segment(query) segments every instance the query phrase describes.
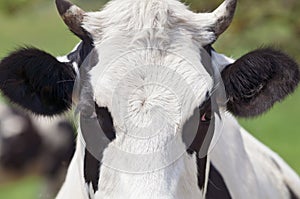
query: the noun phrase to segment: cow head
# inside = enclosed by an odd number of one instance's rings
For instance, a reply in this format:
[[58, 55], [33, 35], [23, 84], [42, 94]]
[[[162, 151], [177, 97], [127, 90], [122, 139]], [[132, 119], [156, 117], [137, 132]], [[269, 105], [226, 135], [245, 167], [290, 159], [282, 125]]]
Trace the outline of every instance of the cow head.
[[235, 61], [227, 58], [215, 52], [211, 47], [220, 34], [224, 32], [232, 21], [237, 1], [233, 0], [225, 0], [223, 4], [213, 12], [196, 14], [190, 11], [182, 4], [176, 0], [154, 1], [120, 1], [116, 0], [112, 1], [101, 11], [88, 13], [66, 0], [56, 0], [56, 4], [61, 17], [72, 32], [83, 41], [68, 55], [57, 59], [45, 52], [31, 48], [25, 48], [15, 52], [2, 60], [0, 64], [0, 87], [4, 95], [8, 97], [11, 101], [37, 114], [46, 115], [54, 115], [59, 114], [69, 109], [72, 103], [72, 89], [78, 90], [75, 79], [80, 79], [79, 91], [80, 96], [79, 101], [83, 114], [93, 114], [89, 112], [90, 105], [96, 105], [92, 111], [96, 113], [101, 124], [116, 133], [107, 136], [117, 144], [122, 150], [135, 153], [147, 153], [163, 148], [184, 125], [193, 114], [196, 108], [201, 107], [201, 121], [205, 123], [211, 119], [211, 106], [207, 104], [218, 86], [223, 81], [227, 97], [226, 105], [227, 110], [240, 117], [254, 117], [270, 109], [274, 103], [283, 99], [295, 89], [299, 81], [299, 72], [297, 64], [285, 54], [279, 51], [271, 49], [258, 49], [247, 54]]

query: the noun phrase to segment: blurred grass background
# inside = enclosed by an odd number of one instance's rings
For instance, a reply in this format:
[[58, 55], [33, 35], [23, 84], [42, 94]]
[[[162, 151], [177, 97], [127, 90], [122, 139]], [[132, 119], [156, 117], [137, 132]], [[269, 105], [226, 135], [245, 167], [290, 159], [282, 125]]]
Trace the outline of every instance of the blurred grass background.
[[[232, 24], [228, 30], [223, 34], [215, 44], [214, 47], [218, 52], [237, 58], [250, 51], [258, 47], [267, 46], [273, 46], [282, 49], [300, 62], [300, 0], [240, 0], [238, 6], [236, 15]], [[57, 56], [65, 54], [70, 51], [79, 40], [70, 33], [59, 17], [54, 5], [54, 0], [0, 0], [0, 60], [10, 52], [21, 46], [28, 45], [43, 49]], [[283, 103], [278, 104], [268, 113], [255, 119], [247, 120], [240, 120], [241, 124], [257, 138], [278, 153], [300, 174], [300, 88], [293, 95], [288, 97]], [[24, 199], [43, 198], [39, 195], [40, 183], [40, 179], [36, 176], [24, 179], [18, 183], [8, 184], [0, 187], [0, 199]], [[223, 0], [185, 0], [186, 4], [190, 5], [193, 10], [201, 12], [213, 11]], [[75, 0], [72, 2], [76, 3], [87, 11], [91, 11], [101, 7], [106, 1], [104, 0]]]

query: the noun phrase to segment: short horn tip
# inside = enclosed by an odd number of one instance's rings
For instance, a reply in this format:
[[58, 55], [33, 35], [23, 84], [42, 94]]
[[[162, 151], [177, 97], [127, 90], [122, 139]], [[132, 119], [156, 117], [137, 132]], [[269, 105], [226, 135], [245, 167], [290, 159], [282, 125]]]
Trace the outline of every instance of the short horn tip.
[[55, 0], [56, 5], [59, 13], [60, 15], [64, 15], [73, 5], [70, 1], [64, 0]]
[[215, 29], [214, 27], [216, 35], [219, 35], [223, 33], [228, 27], [232, 21], [237, 5], [237, 0], [226, 0], [212, 13], [214, 13], [217, 19]]

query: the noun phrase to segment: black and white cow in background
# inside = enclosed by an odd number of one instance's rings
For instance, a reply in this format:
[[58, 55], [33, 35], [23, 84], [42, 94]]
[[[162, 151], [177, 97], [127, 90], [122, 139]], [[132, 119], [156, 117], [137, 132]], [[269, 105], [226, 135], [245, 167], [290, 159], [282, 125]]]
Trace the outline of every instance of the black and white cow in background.
[[6, 105], [2, 103], [0, 106], [0, 186], [9, 183], [17, 181], [24, 177], [32, 175], [41, 176], [43, 181], [45, 181], [42, 192], [44, 198], [52, 198], [56, 195], [64, 180], [68, 166], [74, 153], [75, 147], [75, 131], [71, 122], [65, 117], [48, 118], [32, 116], [17, 108]]
[[[0, 62], [0, 89], [11, 101], [36, 114], [45, 115], [56, 115], [68, 110], [71, 106], [73, 97], [78, 99], [80, 118], [76, 151], [72, 161], [64, 184], [57, 197], [58, 199], [149, 198], [177, 199], [206, 198], [265, 199], [300, 198], [300, 180], [297, 174], [277, 155], [254, 138], [239, 125], [233, 115], [241, 117], [254, 117], [265, 112], [295, 90], [300, 78], [298, 66], [289, 56], [277, 50], [271, 49], [258, 49], [243, 56], [236, 61], [217, 53], [211, 46], [230, 24], [237, 4], [237, 0], [226, 0], [214, 12], [197, 14], [190, 11], [185, 5], [175, 0], [112, 0], [100, 11], [87, 13], [67, 0], [56, 0], [58, 11], [71, 31], [83, 41], [68, 55], [58, 59], [43, 51], [33, 48], [24, 48], [11, 54]], [[226, 111], [219, 101], [222, 91], [226, 92]], [[198, 129], [185, 131], [185, 126], [196, 123]], [[189, 137], [191, 133], [197, 133], [187, 146], [184, 138]], [[98, 140], [96, 138], [102, 131], [105, 136]], [[98, 133], [92, 126], [100, 126]], [[203, 148], [208, 152], [200, 155]], [[188, 122], [196, 118], [194, 123]]]

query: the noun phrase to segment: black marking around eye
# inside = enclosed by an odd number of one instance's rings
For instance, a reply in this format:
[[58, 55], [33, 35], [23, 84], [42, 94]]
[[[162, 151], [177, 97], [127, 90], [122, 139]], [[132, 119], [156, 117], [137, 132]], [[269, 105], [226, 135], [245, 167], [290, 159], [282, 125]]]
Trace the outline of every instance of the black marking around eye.
[[[201, 157], [199, 157], [201, 152], [200, 153], [201, 147], [202, 147], [209, 129], [210, 123], [210, 119], [206, 121], [200, 121], [204, 114], [205, 115], [210, 118], [211, 116], [211, 101], [209, 97], [200, 108], [195, 111], [199, 111], [199, 118], [197, 118], [198, 122], [198, 128], [195, 136], [192, 141], [192, 143], [188, 146], [187, 153], [191, 155], [196, 153], [197, 173], [198, 182], [198, 186], [202, 191], [205, 185], [205, 180], [207, 176], [206, 172], [207, 168], [207, 156]], [[186, 142], [185, 135], [183, 135], [183, 141], [187, 144]]]
[[205, 114], [206, 114], [206, 117], [211, 117], [212, 112], [211, 111], [211, 102], [209, 98], [199, 109], [200, 113], [200, 115], [198, 127], [197, 133], [192, 143], [189, 147], [188, 149], [188, 153], [191, 154], [195, 152], [197, 153], [200, 151], [201, 147], [204, 142], [205, 138], [209, 128], [210, 122], [210, 120], [206, 121], [205, 122], [201, 121], [201, 117]]
[[[84, 177], [85, 181], [88, 185], [92, 184], [93, 189], [95, 193], [98, 189], [98, 185], [100, 173], [101, 162], [95, 157], [86, 149], [85, 151], [84, 162]], [[97, 106], [96, 102], [95, 104], [95, 110], [99, 124], [106, 137], [110, 140], [110, 142], [114, 140], [116, 137], [115, 130], [113, 124], [113, 120], [107, 108]]]
[[109, 112], [107, 108], [102, 107], [98, 107], [96, 103], [95, 103], [97, 118], [100, 125], [107, 138], [111, 141], [113, 141], [116, 137], [115, 130], [113, 124], [113, 120], [110, 113]]

